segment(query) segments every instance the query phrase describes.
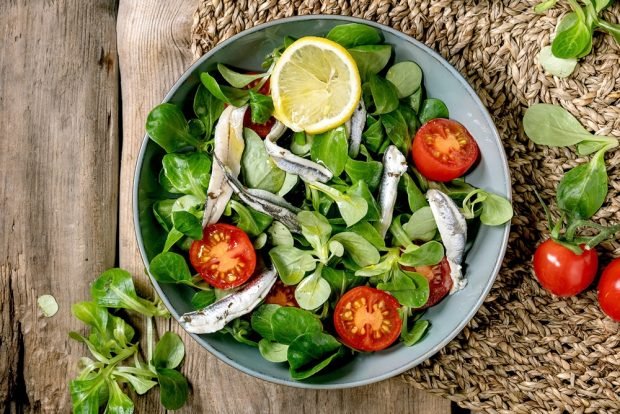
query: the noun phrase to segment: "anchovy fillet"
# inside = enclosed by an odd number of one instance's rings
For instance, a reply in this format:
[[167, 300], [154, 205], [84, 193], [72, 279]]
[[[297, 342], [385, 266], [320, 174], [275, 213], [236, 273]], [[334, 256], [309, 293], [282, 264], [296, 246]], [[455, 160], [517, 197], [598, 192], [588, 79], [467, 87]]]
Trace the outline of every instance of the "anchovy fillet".
[[[214, 139], [214, 155], [231, 167], [231, 173], [238, 177], [240, 170], [240, 163], [244, 148], [243, 129], [243, 120], [247, 105], [240, 108], [228, 106], [222, 113], [215, 128]], [[220, 218], [232, 194], [232, 190], [226, 181], [224, 173], [220, 166], [215, 163], [213, 163], [211, 176], [207, 192], [207, 196], [203, 218], [203, 227], [209, 224], [216, 223]]]
[[286, 127], [277, 120], [270, 132], [267, 136], [264, 142], [266, 150], [276, 165], [281, 169], [286, 172], [297, 175], [306, 181], [317, 181], [325, 183], [331, 179], [333, 175], [329, 169], [319, 164], [296, 155], [290, 151], [277, 145], [276, 142], [286, 131]]
[[450, 266], [453, 285], [450, 294], [462, 289], [466, 285], [467, 280], [463, 278], [461, 265], [464, 253], [467, 234], [467, 224], [465, 218], [458, 207], [450, 197], [441, 191], [434, 189], [429, 189], [426, 194], [430, 207], [443, 243], [445, 247], [447, 260]]
[[208, 306], [201, 310], [187, 313], [181, 316], [179, 321], [182, 327], [190, 333], [203, 334], [212, 333], [220, 330], [229, 322], [250, 312], [264, 299], [277, 279], [276, 269], [272, 268], [264, 271], [249, 282], [240, 290]]
[[296, 214], [301, 210], [290, 204], [283, 198], [264, 190], [258, 189], [248, 189], [232, 174], [227, 166], [224, 166], [218, 158], [214, 156], [214, 160], [221, 166], [230, 187], [245, 204], [258, 211], [268, 215], [279, 221], [287, 227], [291, 232], [300, 233], [301, 229]]
[[380, 220], [376, 224], [377, 230], [382, 237], [385, 237], [392, 220], [393, 212], [397, 194], [397, 188], [400, 178], [407, 170], [407, 163], [405, 157], [394, 145], [390, 145], [386, 150], [383, 160], [383, 173], [380, 184], [379, 195], [379, 204], [381, 212]]
[[357, 157], [360, 147], [362, 136], [363, 130], [366, 122], [366, 118], [367, 112], [363, 100], [361, 98], [358, 106], [351, 117], [349, 131], [350, 131], [349, 154], [350, 157], [353, 158]]

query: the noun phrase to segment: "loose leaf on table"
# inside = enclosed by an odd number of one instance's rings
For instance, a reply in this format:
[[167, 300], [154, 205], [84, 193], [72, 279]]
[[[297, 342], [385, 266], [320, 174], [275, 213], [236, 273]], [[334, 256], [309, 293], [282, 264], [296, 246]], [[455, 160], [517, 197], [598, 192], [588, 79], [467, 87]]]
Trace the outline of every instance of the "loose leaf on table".
[[341, 126], [321, 134], [315, 135], [310, 154], [313, 161], [324, 165], [336, 176], [338, 176], [343, 172], [348, 159], [348, 141], [345, 126]]
[[356, 23], [337, 25], [330, 30], [326, 36], [326, 38], [340, 44], [345, 48], [349, 48], [361, 45], [374, 45], [380, 43], [382, 40], [381, 34], [378, 30], [367, 25]]
[[182, 283], [186, 284], [191, 283], [192, 277], [186, 261], [184, 257], [176, 253], [170, 252], [164, 252], [154, 257], [150, 262], [149, 271], [155, 280], [161, 283]]
[[300, 282], [308, 271], [314, 270], [316, 266], [316, 261], [310, 252], [302, 250], [292, 246], [280, 245], [273, 248], [269, 251], [269, 255], [282, 281], [287, 285], [294, 285]]
[[410, 267], [423, 266], [432, 266], [437, 264], [444, 258], [444, 248], [442, 244], [436, 241], [429, 241], [420, 246], [409, 246], [400, 257], [399, 262], [401, 265]]
[[175, 152], [188, 146], [200, 147], [200, 141], [190, 134], [187, 121], [181, 110], [176, 105], [169, 103], [164, 103], [154, 107], [148, 115], [146, 123], [146, 130], [149, 136], [168, 153]]
[[212, 164], [210, 157], [203, 153], [197, 152], [192, 153], [178, 154], [173, 153], [165, 155], [162, 160], [163, 173], [169, 184], [176, 193], [193, 195], [201, 199], [206, 199], [206, 189], [208, 188]]
[[428, 301], [429, 293], [429, 286], [428, 281], [425, 277], [418, 273], [405, 271], [397, 268], [392, 272], [392, 276], [388, 282], [377, 284], [378, 289], [387, 291], [398, 300], [400, 304], [408, 307], [417, 308], [422, 306]]
[[234, 200], [230, 200], [229, 204], [232, 210], [236, 213], [233, 217], [233, 221], [237, 227], [238, 227], [250, 236], [255, 237], [259, 235], [267, 229], [272, 224], [273, 220], [271, 216], [261, 213]]
[[560, 208], [574, 218], [583, 219], [587, 219], [591, 217], [600, 209], [604, 202], [608, 191], [608, 178], [604, 159], [605, 149], [596, 153], [588, 163], [580, 165], [567, 172], [559, 183], [557, 190], [557, 201]]
[[577, 58], [572, 58], [564, 59], [554, 56], [550, 46], [547, 46], [542, 48], [539, 54], [539, 62], [547, 73], [563, 78], [569, 76], [574, 70], [577, 64]]
[[160, 402], [167, 410], [175, 410], [183, 406], [187, 400], [189, 391], [189, 388], [187, 380], [183, 375], [174, 369], [164, 368], [157, 368], [157, 376], [160, 388]]
[[419, 121], [423, 124], [433, 119], [440, 118], [449, 118], [449, 112], [447, 107], [444, 102], [438, 99], [434, 98], [428, 98], [423, 101], [421, 108], [419, 112]]
[[545, 0], [540, 3], [534, 7], [534, 11], [537, 13], [542, 13], [554, 7], [559, 0]]
[[311, 332], [300, 336], [290, 343], [287, 353], [287, 358], [289, 362], [291, 375], [294, 379], [305, 379], [315, 374], [323, 369], [339, 356], [339, 352], [342, 347], [341, 343], [331, 335], [321, 332]]
[[272, 115], [274, 110], [273, 101], [271, 97], [251, 90], [249, 92], [249, 102], [251, 114], [251, 121], [256, 124], [265, 124], [269, 120]]
[[166, 332], [161, 338], [155, 347], [152, 362], [153, 366], [157, 369], [163, 368], [174, 369], [178, 367], [184, 358], [185, 352], [185, 348], [181, 339], [177, 334], [170, 332]]
[[389, 61], [391, 56], [392, 50], [391, 46], [387, 45], [363, 45], [348, 49], [348, 51], [354, 59], [358, 68], [362, 80], [366, 80], [380, 72], [385, 67]]
[[377, 115], [382, 114], [386, 114], [397, 109], [399, 104], [398, 93], [395, 86], [392, 83], [381, 77], [376, 75], [371, 75], [369, 79], [369, 84], [374, 110], [373, 114]]
[[220, 116], [224, 109], [224, 102], [218, 99], [206, 89], [203, 85], [199, 85], [194, 98], [193, 107], [195, 115], [201, 120], [205, 130], [205, 135], [207, 139], [209, 139]]
[[232, 86], [236, 88], [243, 88], [254, 81], [269, 76], [265, 73], [252, 74], [246, 73], [240, 73], [231, 69], [224, 65], [218, 63], [217, 67], [218, 71], [223, 78]]
[[102, 388], [107, 386], [106, 379], [103, 375], [99, 374], [95, 376], [96, 377], [80, 380], [72, 380], [70, 383], [70, 393], [74, 413], [99, 414], [100, 396]]
[[357, 233], [347, 231], [334, 235], [331, 240], [337, 241], [343, 245], [346, 252], [358, 266], [363, 267], [378, 263], [380, 259], [380, 255], [376, 247]]
[[241, 163], [241, 170], [245, 184], [251, 188], [257, 188], [274, 193], [277, 193], [282, 186], [284, 182], [286, 174], [283, 170], [279, 169], [268, 154], [261, 138], [251, 129], [245, 127], [244, 131], [245, 147], [243, 153]]
[[129, 414], [133, 413], [134, 405], [131, 399], [121, 389], [116, 380], [109, 378], [106, 381], [108, 385], [109, 395], [107, 405], [105, 411], [106, 414]]
[[264, 338], [259, 341], [258, 345], [259, 351], [262, 357], [271, 362], [278, 363], [287, 361], [287, 353], [289, 345], [286, 345], [275, 342], [270, 341]]
[[312, 310], [316, 309], [325, 303], [329, 299], [331, 292], [330, 284], [326, 280], [322, 278], [321, 273], [323, 268], [321, 264], [313, 274], [303, 279], [295, 288], [295, 298], [301, 309]]
[[345, 170], [347, 174], [351, 179], [354, 185], [358, 181], [364, 181], [371, 191], [375, 191], [379, 186], [382, 174], [383, 166], [381, 162], [372, 160], [370, 161], [360, 161], [349, 158], [345, 165]]
[[106, 328], [108, 324], [108, 313], [107, 309], [98, 305], [94, 302], [79, 302], [71, 305], [71, 311], [74, 316], [81, 321], [93, 328], [102, 333], [106, 332]]
[[314, 188], [329, 196], [337, 204], [339, 212], [348, 226], [352, 226], [366, 216], [368, 209], [368, 205], [364, 198], [360, 196], [349, 194], [345, 194], [323, 183], [315, 182], [316, 183], [309, 184], [310, 188]]
[[202, 83], [214, 97], [223, 102], [227, 103], [236, 107], [240, 107], [246, 104], [249, 98], [249, 91], [246, 89], [240, 89], [232, 87], [220, 85], [218, 83], [211, 75], [206, 72], [202, 72], [200, 78]]
[[435, 235], [437, 227], [435, 220], [430, 207], [425, 206], [413, 213], [407, 223], [402, 226], [410, 240], [415, 240], [428, 241], [432, 240]]
[[416, 63], [409, 61], [403, 61], [405, 62], [400, 62], [392, 66], [387, 72], [386, 79], [392, 83], [396, 88], [400, 99], [407, 97], [411, 95], [420, 88], [422, 80], [422, 70]]
[[578, 58], [584, 56], [590, 52], [592, 45], [592, 31], [586, 22], [582, 10], [581, 13], [570, 12], [560, 22], [556, 30], [556, 35], [552, 43], [552, 52], [554, 56], [565, 59], [572, 58]]

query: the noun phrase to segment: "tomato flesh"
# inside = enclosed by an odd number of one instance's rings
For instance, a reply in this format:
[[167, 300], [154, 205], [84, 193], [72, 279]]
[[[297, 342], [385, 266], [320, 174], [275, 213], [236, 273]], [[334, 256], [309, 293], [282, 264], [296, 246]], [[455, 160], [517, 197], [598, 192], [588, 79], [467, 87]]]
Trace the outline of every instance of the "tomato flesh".
[[264, 303], [269, 304], [276, 304], [282, 306], [299, 307], [294, 295], [295, 291], [295, 286], [291, 286], [285, 285], [279, 278], [270, 291], [265, 299]]
[[[245, 113], [243, 126], [251, 129], [255, 132], [262, 138], [264, 138], [268, 135], [272, 128], [275, 123], [275, 119], [272, 115], [264, 124], [253, 123], [251, 119], [251, 109], [248, 108]], [[270, 82], [268, 78], [267, 80], [263, 85], [258, 91], [260, 93], [264, 95], [270, 95]], [[246, 88], [250, 89], [258, 85], [261, 80], [262, 79], [258, 79], [248, 84]], [[251, 74], [256, 74], [253, 72], [248, 72]]]
[[248, 280], [255, 270], [256, 262], [256, 254], [252, 244], [246, 233], [234, 226], [220, 223], [207, 226], [203, 231], [203, 238], [192, 243], [189, 254], [191, 264], [206, 282], [217, 288], [226, 289], [239, 286]]
[[424, 309], [435, 305], [443, 299], [449, 293], [453, 286], [453, 282], [450, 273], [451, 269], [446, 257], [445, 256], [439, 264], [432, 266], [423, 266], [409, 267], [403, 266], [404, 270], [416, 272], [424, 276], [429, 282], [429, 297], [425, 305], [424, 305], [418, 309]]
[[620, 322], [620, 259], [618, 258], [612, 261], [604, 270], [598, 285], [598, 298], [600, 306], [604, 313], [614, 320]]
[[533, 260], [533, 265], [535, 274], [541, 285], [555, 295], [565, 297], [573, 296], [585, 290], [593, 281], [596, 275], [598, 267], [598, 257], [595, 249], [587, 249], [582, 245], [583, 252], [579, 255], [569, 249], [556, 241], [549, 239], [538, 246], [535, 252]]
[[474, 139], [465, 127], [456, 121], [445, 119], [433, 119], [422, 126], [417, 132], [413, 140], [412, 151], [413, 162], [420, 173], [430, 180], [444, 182], [453, 180], [465, 174], [479, 158], [479, 148]]
[[393, 343], [400, 335], [402, 321], [398, 313], [399, 303], [393, 296], [381, 290], [365, 286], [361, 286], [350, 290], [343, 295], [336, 305], [334, 313], [334, 324], [336, 331], [345, 345], [360, 351], [376, 351], [385, 349]]

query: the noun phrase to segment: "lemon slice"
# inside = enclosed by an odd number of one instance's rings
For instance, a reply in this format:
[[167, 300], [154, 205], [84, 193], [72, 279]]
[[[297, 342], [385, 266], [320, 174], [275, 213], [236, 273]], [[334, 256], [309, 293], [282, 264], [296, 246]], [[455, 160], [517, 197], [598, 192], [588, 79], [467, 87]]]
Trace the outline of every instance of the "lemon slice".
[[295, 131], [305, 131], [311, 134], [317, 134], [339, 126], [349, 119], [359, 103], [361, 92], [361, 82], [357, 66], [353, 58], [346, 49], [336, 43], [326, 39], [317, 37], [303, 37], [291, 44], [283, 53], [276, 63], [271, 76], [271, 91], [274, 104], [274, 116], [285, 125]]

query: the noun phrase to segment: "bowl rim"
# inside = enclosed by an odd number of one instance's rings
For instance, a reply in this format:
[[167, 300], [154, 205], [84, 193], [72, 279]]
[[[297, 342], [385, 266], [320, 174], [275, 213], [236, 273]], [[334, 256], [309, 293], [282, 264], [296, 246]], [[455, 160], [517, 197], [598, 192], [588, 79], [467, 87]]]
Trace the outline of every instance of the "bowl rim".
[[[436, 51], [414, 38], [386, 25], [357, 17], [338, 15], [313, 14], [282, 18], [263, 23], [242, 31], [216, 45], [187, 68], [164, 97], [162, 103], [169, 102], [176, 92], [201, 64], [214, 54], [242, 37], [269, 27], [291, 22], [310, 20], [340, 20], [368, 25], [389, 33], [406, 42], [412, 43], [423, 50], [439, 64], [443, 66], [454, 76], [459, 79], [472, 99], [479, 104], [485, 120], [491, 127], [490, 132], [495, 137], [502, 163], [503, 175], [507, 178], [504, 190], [508, 200], [512, 201], [511, 177], [506, 154], [500, 135], [487, 109], [464, 76]], [[363, 380], [354, 381], [344, 384], [321, 384], [275, 378], [240, 364], [218, 351], [197, 334], [188, 333], [197, 343], [221, 361], [249, 375], [275, 384], [308, 389], [347, 389], [376, 383], [396, 376], [426, 361], [442, 349], [460, 333], [475, 315], [488, 295], [501, 268], [507, 247], [511, 225], [510, 221], [504, 225], [500, 253], [497, 257], [491, 274], [480, 296], [455, 329], [445, 336], [433, 347], [428, 351], [400, 367], [380, 375]], [[152, 285], [168, 310], [178, 323], [180, 315], [172, 305], [157, 282], [150, 273], [148, 260], [142, 238], [139, 222], [138, 195], [141, 168], [150, 138], [146, 133], [142, 141], [134, 170], [132, 203], [134, 230], [141, 257]]]

